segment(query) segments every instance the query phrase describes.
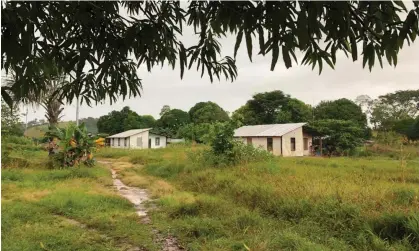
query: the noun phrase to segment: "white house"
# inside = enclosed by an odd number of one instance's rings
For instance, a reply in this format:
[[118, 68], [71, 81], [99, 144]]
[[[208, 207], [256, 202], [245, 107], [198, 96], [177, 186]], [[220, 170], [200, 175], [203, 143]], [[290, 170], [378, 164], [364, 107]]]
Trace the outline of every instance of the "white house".
[[153, 128], [148, 128], [144, 129], [136, 129], [130, 130], [107, 137], [109, 144], [111, 148], [137, 149], [158, 148], [162, 148], [166, 147], [167, 143], [167, 139], [165, 136], [154, 134], [149, 131]]
[[236, 129], [234, 135], [235, 139], [239, 140], [246, 144], [250, 144], [256, 147], [264, 149], [271, 152], [275, 155], [280, 156], [302, 156], [311, 155], [312, 149], [312, 136], [303, 131], [303, 126], [307, 123], [290, 123], [286, 124], [274, 124], [264, 125], [244, 126]]

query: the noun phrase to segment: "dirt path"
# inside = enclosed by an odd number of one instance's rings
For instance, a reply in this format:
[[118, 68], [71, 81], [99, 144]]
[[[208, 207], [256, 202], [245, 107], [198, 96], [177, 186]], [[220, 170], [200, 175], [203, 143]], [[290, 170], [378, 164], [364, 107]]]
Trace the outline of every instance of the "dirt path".
[[[142, 189], [134, 187], [130, 187], [126, 185], [118, 178], [117, 171], [112, 168], [112, 162], [99, 161], [99, 163], [104, 164], [110, 167], [114, 186], [117, 190], [120, 195], [130, 201], [134, 205], [137, 214], [141, 219], [142, 224], [152, 224], [151, 219], [149, 218], [147, 209], [144, 204], [150, 200], [149, 193], [147, 189]], [[168, 236], [164, 237], [158, 230], [153, 228], [153, 232], [155, 235], [155, 241], [162, 244], [162, 251], [180, 251], [185, 249], [180, 247], [178, 243], [176, 238], [172, 236]]]

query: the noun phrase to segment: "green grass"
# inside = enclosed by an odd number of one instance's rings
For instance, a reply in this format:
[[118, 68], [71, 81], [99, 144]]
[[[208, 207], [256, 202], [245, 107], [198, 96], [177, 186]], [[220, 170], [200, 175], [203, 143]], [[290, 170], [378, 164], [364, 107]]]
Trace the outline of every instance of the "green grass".
[[140, 247], [146, 250], [158, 250], [152, 239], [151, 227], [141, 223], [131, 203], [117, 195], [113, 188], [109, 169], [99, 166], [92, 168], [81, 167], [72, 169], [58, 170], [48, 170], [42, 164], [46, 159], [46, 152], [37, 151], [37, 154], [27, 156], [24, 152], [12, 152], [12, 155], [19, 155], [26, 158], [30, 157], [28, 168], [8, 168], [2, 169], [1, 179], [2, 183], [2, 216], [1, 220], [2, 228], [2, 250], [126, 250], [131, 247]]
[[[121, 168], [122, 179], [132, 185], [148, 187], [155, 192], [155, 182], [164, 182], [171, 188], [156, 192], [155, 196], [159, 198], [158, 204], [161, 209], [153, 213], [153, 222], [163, 231], [176, 235], [188, 250], [398, 250], [417, 250], [419, 246], [419, 160], [408, 160], [405, 169], [405, 178], [403, 183], [400, 161], [385, 157], [351, 158], [277, 158], [272, 161], [251, 163], [239, 166], [218, 168], [209, 167], [202, 163], [192, 161], [186, 157], [203, 148], [178, 147], [154, 150], [132, 150], [128, 151], [109, 149], [104, 150], [100, 155], [109, 158], [119, 159], [114, 165], [118, 166], [127, 161], [132, 163]], [[153, 179], [147, 183], [145, 179]]]
[[[151, 212], [152, 224], [163, 233], [175, 235], [187, 250], [419, 250], [419, 160], [408, 160], [403, 171], [399, 161], [388, 157], [343, 158], [282, 158], [227, 167], [213, 167], [192, 157], [206, 150], [205, 146], [175, 145], [164, 149], [144, 150], [100, 149], [95, 156], [112, 160], [112, 166], [127, 185], [149, 189], [159, 209]], [[45, 152], [26, 150], [13, 151], [11, 157], [28, 160], [29, 164], [24, 168], [19, 164], [2, 170], [2, 243], [5, 250], [125, 250], [131, 246], [139, 246], [151, 250], [158, 250], [152, 240], [151, 226], [140, 223], [131, 204], [117, 195], [112, 189], [109, 170], [103, 167], [56, 170], [48, 170], [44, 168]]]

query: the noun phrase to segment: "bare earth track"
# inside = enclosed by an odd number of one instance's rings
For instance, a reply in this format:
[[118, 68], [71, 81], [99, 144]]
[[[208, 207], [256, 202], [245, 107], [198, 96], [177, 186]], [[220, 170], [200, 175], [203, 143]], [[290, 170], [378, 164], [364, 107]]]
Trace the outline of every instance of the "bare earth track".
[[[126, 185], [118, 178], [117, 171], [112, 169], [111, 162], [99, 161], [99, 163], [104, 164], [110, 167], [114, 186], [117, 190], [120, 195], [130, 201], [134, 206], [139, 217], [141, 217], [141, 222], [144, 224], [152, 224], [151, 220], [148, 215], [148, 211], [144, 204], [147, 202], [151, 202], [150, 198], [149, 193], [147, 189], [142, 189], [134, 187], [130, 187]], [[172, 236], [163, 237], [161, 233], [157, 229], [153, 229], [153, 233], [155, 234], [155, 241], [162, 244], [162, 251], [179, 251], [184, 250], [178, 243], [176, 238]], [[135, 248], [128, 251], [141, 250]]]

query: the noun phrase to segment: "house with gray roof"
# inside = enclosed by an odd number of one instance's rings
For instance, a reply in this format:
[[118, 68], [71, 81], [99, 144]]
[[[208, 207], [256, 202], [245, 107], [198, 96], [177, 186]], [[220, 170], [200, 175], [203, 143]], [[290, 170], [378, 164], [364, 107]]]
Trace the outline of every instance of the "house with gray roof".
[[274, 155], [281, 156], [307, 156], [312, 154], [312, 135], [304, 131], [303, 127], [307, 123], [288, 123], [286, 124], [275, 124], [259, 125], [245, 126], [235, 129], [234, 138], [246, 144], [269, 151]]
[[107, 137], [108, 144], [112, 148], [136, 149], [159, 148], [163, 148], [167, 146], [167, 137], [165, 136], [152, 133], [152, 128], [146, 128], [144, 129], [136, 129], [130, 130], [113, 135]]

